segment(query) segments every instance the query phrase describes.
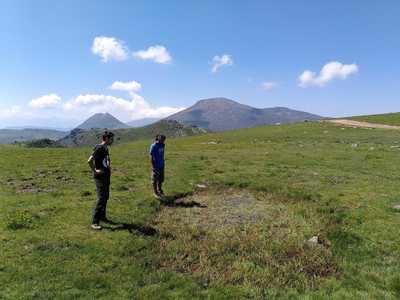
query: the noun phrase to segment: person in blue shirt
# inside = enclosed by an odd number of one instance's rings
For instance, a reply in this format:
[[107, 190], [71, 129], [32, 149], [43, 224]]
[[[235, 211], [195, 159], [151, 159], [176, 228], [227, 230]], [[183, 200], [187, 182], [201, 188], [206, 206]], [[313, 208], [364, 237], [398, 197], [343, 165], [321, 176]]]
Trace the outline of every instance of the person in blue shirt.
[[159, 134], [155, 137], [155, 141], [151, 144], [150, 149], [150, 158], [152, 169], [151, 178], [154, 191], [154, 196], [159, 199], [160, 199], [165, 195], [162, 189], [162, 185], [164, 180], [164, 165], [165, 167], [164, 154], [166, 136]]

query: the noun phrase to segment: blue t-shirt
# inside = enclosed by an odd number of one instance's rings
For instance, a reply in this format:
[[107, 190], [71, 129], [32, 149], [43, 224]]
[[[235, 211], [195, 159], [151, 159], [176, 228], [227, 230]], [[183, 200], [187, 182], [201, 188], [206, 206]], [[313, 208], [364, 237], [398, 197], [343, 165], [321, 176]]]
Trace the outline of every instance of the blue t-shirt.
[[163, 169], [164, 167], [164, 152], [165, 144], [154, 142], [150, 147], [150, 154], [152, 157], [153, 162], [153, 166], [157, 169]]

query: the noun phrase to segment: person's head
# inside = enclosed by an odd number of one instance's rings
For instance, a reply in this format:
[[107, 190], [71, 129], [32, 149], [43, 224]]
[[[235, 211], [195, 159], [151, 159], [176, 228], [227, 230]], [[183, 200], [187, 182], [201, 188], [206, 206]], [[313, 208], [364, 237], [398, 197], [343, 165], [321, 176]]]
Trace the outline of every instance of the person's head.
[[155, 141], [158, 143], [164, 144], [165, 140], [166, 140], [166, 136], [161, 134], [157, 134], [155, 138]]
[[114, 139], [114, 135], [113, 133], [109, 131], [105, 131], [102, 136], [102, 139], [105, 144], [110, 145], [112, 144]]

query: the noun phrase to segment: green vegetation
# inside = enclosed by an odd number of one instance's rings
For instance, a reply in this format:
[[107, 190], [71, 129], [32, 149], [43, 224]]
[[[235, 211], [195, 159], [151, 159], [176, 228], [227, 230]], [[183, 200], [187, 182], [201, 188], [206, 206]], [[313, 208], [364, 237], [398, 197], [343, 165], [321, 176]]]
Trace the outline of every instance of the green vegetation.
[[[327, 123], [306, 122], [301, 124], [264, 127], [167, 140], [166, 200], [162, 203], [152, 198], [149, 181], [148, 150], [150, 140], [114, 146], [110, 151], [113, 168], [112, 188], [108, 215], [114, 222], [99, 232], [90, 229], [91, 212], [95, 197], [94, 186], [86, 162], [92, 147], [82, 148], [39, 149], [1, 145], [0, 200], [0, 299], [75, 299], [246, 299], [250, 298], [313, 299], [398, 299], [400, 295], [400, 237], [398, 233], [400, 214], [391, 207], [399, 202], [400, 148], [396, 131], [372, 129], [344, 128]], [[318, 236], [318, 244], [307, 241], [314, 236]]]
[[[136, 128], [112, 129], [112, 132], [116, 134], [115, 143], [117, 144], [152, 138], [157, 134], [162, 133], [170, 137], [187, 136], [202, 134], [206, 133], [207, 130], [193, 126], [184, 125], [176, 121], [169, 121], [163, 120], [152, 124]], [[91, 146], [98, 142], [104, 132], [104, 129], [97, 129], [85, 130], [77, 128], [72, 131], [69, 135], [58, 141], [58, 142], [64, 146]]]
[[30, 148], [58, 148], [63, 147], [59, 142], [52, 140], [46, 138], [46, 139], [35, 140], [31, 141], [25, 142], [25, 145]]
[[400, 113], [388, 113], [386, 114], [371, 115], [359, 116], [355, 116], [348, 119], [350, 119], [358, 121], [363, 121], [373, 123], [391, 125], [395, 125], [400, 126]]

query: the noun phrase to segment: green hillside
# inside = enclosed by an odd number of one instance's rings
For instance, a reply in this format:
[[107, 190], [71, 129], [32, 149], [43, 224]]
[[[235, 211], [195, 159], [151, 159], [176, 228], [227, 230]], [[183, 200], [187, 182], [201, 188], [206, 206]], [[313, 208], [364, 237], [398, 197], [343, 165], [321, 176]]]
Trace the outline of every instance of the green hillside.
[[148, 149], [150, 140], [118, 145], [110, 150], [113, 172], [109, 218], [116, 222], [97, 232], [90, 229], [91, 211], [95, 201], [95, 190], [86, 162], [92, 147], [48, 149], [31, 149], [12, 146], [1, 146], [0, 199], [0, 299], [277, 299], [398, 299], [400, 295], [400, 214], [391, 207], [399, 203], [400, 145], [395, 131], [342, 128], [328, 123], [309, 122], [292, 125], [272, 126], [167, 140], [166, 153], [166, 192], [169, 198], [161, 203], [152, 197], [149, 181]]
[[370, 115], [360, 116], [355, 116], [347, 119], [350, 119], [358, 121], [363, 121], [373, 123], [391, 125], [395, 125], [400, 126], [400, 113], [389, 113], [385, 114]]
[[0, 144], [8, 144], [16, 142], [22, 142], [41, 139], [46, 139], [57, 140], [67, 135], [67, 132], [60, 131], [47, 129], [0, 129]]
[[[115, 143], [117, 144], [152, 138], [157, 134], [164, 134], [170, 137], [189, 136], [207, 133], [207, 130], [201, 128], [185, 125], [182, 124], [176, 121], [169, 121], [163, 120], [146, 126], [134, 128], [120, 129], [112, 129], [112, 131], [115, 135]], [[104, 131], [104, 129], [92, 129], [90, 130], [74, 129], [70, 134], [58, 141], [61, 145], [69, 147], [74, 146], [92, 146], [99, 142]]]

